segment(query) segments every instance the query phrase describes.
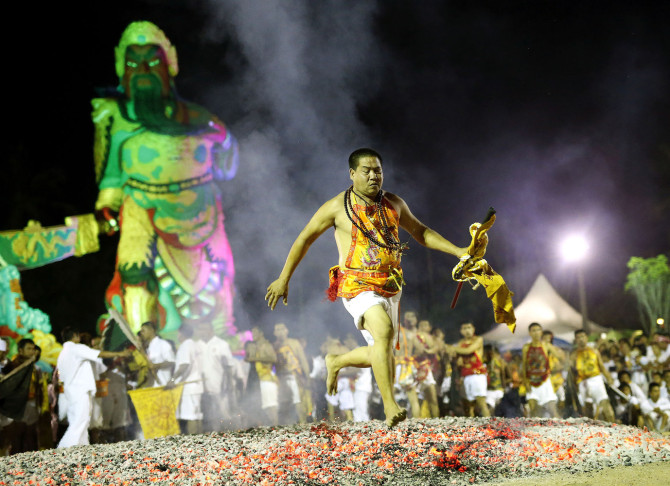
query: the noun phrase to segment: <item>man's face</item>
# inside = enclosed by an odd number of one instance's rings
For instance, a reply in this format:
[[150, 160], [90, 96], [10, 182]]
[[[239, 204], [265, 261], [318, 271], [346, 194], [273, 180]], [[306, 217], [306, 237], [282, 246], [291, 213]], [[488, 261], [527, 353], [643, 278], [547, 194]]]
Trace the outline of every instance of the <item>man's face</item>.
[[156, 45], [129, 45], [126, 50], [126, 64], [124, 73], [121, 82], [126, 94], [129, 99], [134, 99], [136, 95], [136, 91], [150, 89], [159, 90], [163, 97], [167, 96], [170, 91], [170, 78], [166, 56], [162, 48]]
[[418, 327], [420, 331], [424, 333], [428, 333], [432, 330], [432, 326], [428, 320], [423, 320], [419, 322]]
[[416, 327], [417, 321], [417, 317], [415, 313], [410, 311], [404, 313], [404, 322], [407, 327], [412, 328]]
[[619, 381], [622, 383], [630, 383], [630, 376], [624, 373], [625, 374], [621, 374], [621, 372], [618, 376]]
[[534, 342], [537, 342], [542, 340], [542, 328], [539, 326], [534, 326], [529, 329], [529, 334], [531, 338]]
[[18, 354], [21, 359], [23, 360], [27, 359], [31, 359], [35, 354], [36, 350], [35, 345], [32, 343], [27, 343], [23, 348], [18, 350]]
[[356, 169], [350, 169], [350, 178], [353, 183], [354, 190], [363, 195], [372, 198], [376, 196], [382, 186], [383, 180], [383, 173], [381, 163], [377, 157], [366, 156], [360, 158]]
[[582, 349], [586, 347], [588, 343], [588, 336], [584, 333], [580, 333], [575, 336], [575, 344], [576, 344], [578, 348]]
[[252, 337], [253, 341], [258, 341], [263, 339], [264, 335], [261, 329], [257, 327], [253, 327], [255, 328], [252, 328]]
[[660, 396], [660, 387], [656, 386], [652, 388], [651, 388], [649, 392], [649, 397], [651, 400], [655, 402], [659, 400]]
[[276, 324], [274, 330], [274, 334], [277, 340], [281, 341], [285, 340], [288, 336], [288, 330], [284, 324]]
[[544, 343], [551, 344], [552, 342], [552, 335], [548, 334], [543, 334], [542, 336], [542, 340]]
[[147, 343], [153, 338], [155, 334], [150, 326], [141, 326], [139, 333], [141, 339], [146, 343]]
[[465, 323], [461, 325], [460, 332], [463, 337], [463, 338], [468, 339], [474, 336], [474, 325], [471, 323]]

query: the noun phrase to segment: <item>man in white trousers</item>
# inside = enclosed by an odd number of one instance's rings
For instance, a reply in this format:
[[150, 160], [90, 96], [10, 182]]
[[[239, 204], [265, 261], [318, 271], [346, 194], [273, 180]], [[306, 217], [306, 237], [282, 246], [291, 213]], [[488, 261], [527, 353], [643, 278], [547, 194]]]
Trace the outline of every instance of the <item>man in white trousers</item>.
[[93, 400], [96, 390], [96, 386], [93, 366], [98, 358], [128, 357], [132, 353], [128, 350], [116, 352], [96, 350], [80, 343], [80, 331], [71, 327], [67, 327], [62, 331], [63, 347], [57, 361], [57, 367], [59, 374], [59, 379], [63, 382], [68, 426], [57, 447], [61, 448], [89, 444], [88, 430], [91, 418]]

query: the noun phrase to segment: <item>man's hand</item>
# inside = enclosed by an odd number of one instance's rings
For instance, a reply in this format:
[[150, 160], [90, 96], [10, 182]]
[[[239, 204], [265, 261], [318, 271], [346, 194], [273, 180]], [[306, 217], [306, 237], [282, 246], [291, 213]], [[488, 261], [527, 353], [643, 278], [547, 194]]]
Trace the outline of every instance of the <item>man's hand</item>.
[[288, 293], [289, 288], [288, 283], [281, 279], [278, 279], [272, 283], [268, 286], [266, 295], [264, 300], [268, 301], [268, 305], [272, 311], [279, 301], [280, 297], [282, 298], [284, 305], [287, 305], [287, 301]]

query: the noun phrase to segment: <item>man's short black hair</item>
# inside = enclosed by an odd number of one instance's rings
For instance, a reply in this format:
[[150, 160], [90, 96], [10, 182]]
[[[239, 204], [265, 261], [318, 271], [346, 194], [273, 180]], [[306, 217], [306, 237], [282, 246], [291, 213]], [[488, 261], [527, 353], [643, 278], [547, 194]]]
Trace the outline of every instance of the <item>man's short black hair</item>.
[[539, 323], [535, 322], [532, 322], [528, 327], [529, 332], [533, 327], [540, 327], [538, 328], [542, 329], [542, 327]]
[[628, 376], [630, 378], [631, 376], [629, 371], [627, 370], [622, 370], [620, 371], [619, 371], [617, 376], [618, 376], [619, 379], [624, 375]]
[[64, 343], [71, 340], [76, 335], [80, 334], [80, 330], [71, 326], [66, 326], [61, 332], [61, 337]]
[[17, 344], [17, 349], [20, 350], [24, 349], [27, 345], [32, 343], [33, 345], [35, 344], [33, 340], [28, 338], [22, 338]]
[[356, 170], [358, 166], [360, 159], [364, 157], [377, 157], [381, 165], [383, 163], [382, 158], [380, 154], [374, 150], [369, 148], [359, 148], [350, 154], [348, 161], [350, 169]]
[[650, 382], [648, 388], [648, 393], [650, 394], [653, 388], [660, 388], [660, 384], [656, 382]]
[[574, 335], [575, 337], [580, 334], [587, 334], [585, 330], [581, 329], [579, 329], [574, 331]]
[[152, 321], [147, 321], [143, 323], [142, 323], [141, 327], [146, 326], [150, 327], [154, 332], [155, 333], [157, 333], [158, 329], [156, 323], [155, 323]]

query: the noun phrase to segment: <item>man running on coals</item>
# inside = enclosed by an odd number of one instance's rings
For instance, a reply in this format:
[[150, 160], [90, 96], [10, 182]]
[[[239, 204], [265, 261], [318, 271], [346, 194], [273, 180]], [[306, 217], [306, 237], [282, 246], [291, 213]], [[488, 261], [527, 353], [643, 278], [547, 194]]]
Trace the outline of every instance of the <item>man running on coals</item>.
[[349, 158], [349, 172], [352, 186], [328, 201], [319, 208], [294, 242], [278, 279], [269, 285], [265, 299], [272, 310], [281, 299], [287, 304], [289, 281], [298, 265], [314, 241], [330, 228], [334, 228], [339, 257], [339, 265], [330, 269], [329, 297], [333, 300], [340, 297], [369, 345], [357, 348], [343, 354], [330, 354], [326, 356], [327, 374], [327, 393], [334, 394], [337, 390], [337, 376], [340, 369], [349, 366], [363, 368], [371, 366], [382, 397], [387, 426], [392, 427], [406, 418], [408, 412], [399, 406], [394, 397], [393, 388], [393, 375], [394, 363], [392, 349], [398, 330], [398, 306], [402, 291], [403, 277], [400, 265], [401, 255], [406, 246], [399, 241], [398, 231], [401, 227], [422, 245], [460, 258], [468, 249], [456, 246], [422, 223], [412, 214], [404, 200], [394, 194], [382, 191], [383, 175], [381, 156], [373, 150], [365, 148], [354, 151]]

